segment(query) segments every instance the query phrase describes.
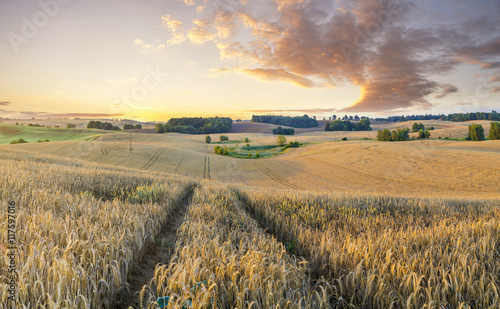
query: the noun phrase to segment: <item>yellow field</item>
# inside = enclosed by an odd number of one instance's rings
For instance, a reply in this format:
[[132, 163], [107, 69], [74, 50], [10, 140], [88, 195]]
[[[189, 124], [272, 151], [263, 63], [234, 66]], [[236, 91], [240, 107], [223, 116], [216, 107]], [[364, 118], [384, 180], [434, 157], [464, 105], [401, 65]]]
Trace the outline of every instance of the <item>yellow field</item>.
[[[207, 179], [230, 183], [261, 187], [320, 191], [361, 192], [381, 193], [401, 196], [456, 197], [494, 198], [499, 196], [500, 165], [494, 163], [499, 161], [500, 141], [473, 142], [449, 140], [413, 140], [406, 142], [379, 142], [362, 138], [375, 138], [377, 128], [393, 128], [411, 123], [392, 124], [374, 125], [372, 132], [309, 132], [287, 137], [289, 141], [312, 143], [298, 149], [287, 150], [285, 154], [270, 158], [254, 160], [225, 157], [214, 154], [213, 148], [216, 144], [205, 144], [203, 136], [175, 134], [132, 134], [133, 151], [129, 151], [129, 134], [113, 133], [104, 135], [92, 142], [66, 142], [11, 145], [3, 145], [0, 149], [45, 153], [75, 159], [105, 164], [186, 176], [198, 179]], [[436, 126], [431, 137], [441, 136], [466, 137], [468, 123], [455, 123], [436, 121], [424, 121], [427, 126]], [[251, 145], [266, 145], [275, 143], [276, 136], [268, 133], [228, 133], [230, 140], [242, 140], [247, 136], [251, 141]], [[490, 123], [482, 121], [487, 134]], [[211, 141], [218, 141], [218, 135], [214, 134]], [[350, 140], [342, 142], [338, 141], [344, 136]], [[247, 127], [251, 127], [253, 123], [242, 123]], [[261, 128], [263, 124], [257, 124], [256, 128]]]
[[[0, 263], [0, 308], [157, 308], [159, 303], [169, 303], [168, 308], [430, 308], [499, 308], [500, 266], [498, 262], [500, 231], [499, 159], [500, 145], [498, 141], [413, 140], [406, 142], [380, 142], [369, 140], [376, 132], [320, 132], [309, 131], [287, 138], [310, 144], [267, 159], [239, 159], [213, 154], [214, 143], [207, 146], [203, 136], [172, 134], [132, 134], [132, 151], [130, 147], [130, 134], [110, 133], [88, 142], [73, 141], [4, 145], [0, 146], [0, 199], [5, 206], [0, 209], [0, 245], [4, 253]], [[276, 136], [261, 132], [227, 133], [231, 141], [241, 141], [248, 136], [252, 145], [274, 144]], [[437, 131], [462, 137], [466, 134], [467, 124], [445, 124]], [[6, 206], [9, 201], [17, 203], [14, 211]], [[15, 250], [8, 242], [15, 236]], [[17, 277], [10, 278], [12, 267]], [[349, 141], [338, 141], [346, 135]]]

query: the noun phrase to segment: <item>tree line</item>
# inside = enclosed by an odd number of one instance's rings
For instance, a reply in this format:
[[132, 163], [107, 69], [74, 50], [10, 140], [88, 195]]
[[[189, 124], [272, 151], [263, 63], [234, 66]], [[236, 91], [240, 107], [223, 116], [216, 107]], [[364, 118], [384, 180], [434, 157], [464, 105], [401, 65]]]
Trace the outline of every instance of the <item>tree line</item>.
[[318, 122], [315, 118], [311, 118], [305, 114], [306, 115], [291, 117], [293, 116], [271, 115], [253, 115], [250, 122], [266, 123], [270, 124], [287, 126], [291, 127], [300, 128], [307, 128], [314, 127], [318, 126]]
[[370, 120], [367, 118], [363, 119], [362, 119], [357, 123], [353, 123], [349, 120], [335, 120], [332, 122], [327, 122], [325, 125], [325, 131], [371, 131], [372, 129], [370, 125]]
[[204, 134], [221, 133], [225, 133], [229, 132], [232, 126], [232, 122], [231, 118], [223, 117], [212, 117], [208, 118], [196, 117], [185, 117], [181, 118], [172, 118], [166, 124], [158, 123], [154, 126], [157, 133], [167, 133], [172, 132], [188, 134]]
[[295, 134], [295, 130], [292, 128], [282, 128], [281, 126], [277, 126], [279, 127], [273, 129], [272, 132], [275, 135], [293, 135]]
[[87, 125], [87, 129], [92, 129], [111, 130], [121, 130], [118, 126], [114, 126], [113, 124], [107, 122], [95, 121], [90, 121]]
[[422, 115], [394, 116], [390, 116], [386, 118], [375, 118], [376, 121], [381, 122], [403, 122], [407, 121], [428, 120], [437, 120], [458, 122], [480, 120], [500, 121], [500, 115], [497, 111], [493, 111], [489, 113], [485, 112], [457, 113], [454, 113], [446, 115], [444, 114], [434, 115], [430, 114]]

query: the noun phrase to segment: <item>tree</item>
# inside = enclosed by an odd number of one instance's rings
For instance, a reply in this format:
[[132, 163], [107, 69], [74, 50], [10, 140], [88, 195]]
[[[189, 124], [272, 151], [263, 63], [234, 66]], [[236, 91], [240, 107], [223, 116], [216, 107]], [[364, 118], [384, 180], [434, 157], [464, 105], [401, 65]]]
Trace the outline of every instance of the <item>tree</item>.
[[249, 141], [248, 137], [245, 137], [244, 142], [246, 143], [250, 142]]
[[430, 132], [427, 130], [423, 131], [425, 130], [420, 129], [418, 132], [418, 138], [421, 139], [426, 139], [430, 137]]
[[135, 126], [131, 124], [126, 124], [123, 126], [123, 130], [130, 130], [135, 128]]
[[378, 130], [377, 133], [377, 141], [391, 141], [391, 132], [387, 129], [383, 129], [385, 130]]
[[135, 129], [142, 129], [142, 124], [136, 124], [135, 127]]
[[469, 129], [467, 138], [465, 139], [468, 140], [476, 141], [480, 141], [484, 140], [484, 130], [481, 124], [471, 123], [468, 128]]
[[76, 128], [77, 125], [76, 124], [68, 123], [66, 126], [66, 128]]
[[277, 145], [281, 147], [283, 147], [286, 143], [287, 140], [285, 136], [281, 135], [278, 135], [277, 139], [276, 142], [277, 140]]
[[163, 133], [164, 133], [164, 128], [163, 124], [159, 123], [158, 122], [155, 126], [155, 129], [156, 133], [160, 134]]
[[211, 138], [208, 134], [205, 139], [205, 141], [207, 144], [211, 143]]
[[220, 135], [219, 138], [219, 139], [221, 142], [226, 141], [230, 140], [229, 139], [228, 137], [224, 135]]
[[490, 128], [488, 138], [491, 140], [496, 140], [500, 139], [500, 122], [491, 122], [490, 124]]

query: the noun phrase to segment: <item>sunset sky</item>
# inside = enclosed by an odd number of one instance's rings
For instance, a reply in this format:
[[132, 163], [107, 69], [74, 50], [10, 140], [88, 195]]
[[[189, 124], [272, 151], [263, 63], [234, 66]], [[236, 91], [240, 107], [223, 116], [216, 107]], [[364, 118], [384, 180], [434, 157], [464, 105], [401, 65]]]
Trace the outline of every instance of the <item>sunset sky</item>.
[[178, 0], [49, 0], [33, 1], [1, 0], [0, 8], [0, 116], [14, 118], [99, 117], [159, 121], [180, 116], [225, 116], [247, 119], [253, 114], [277, 113], [291, 115], [307, 114], [325, 118], [332, 114], [379, 116], [500, 110], [500, 1], [415, 0], [411, 1], [389, 0]]

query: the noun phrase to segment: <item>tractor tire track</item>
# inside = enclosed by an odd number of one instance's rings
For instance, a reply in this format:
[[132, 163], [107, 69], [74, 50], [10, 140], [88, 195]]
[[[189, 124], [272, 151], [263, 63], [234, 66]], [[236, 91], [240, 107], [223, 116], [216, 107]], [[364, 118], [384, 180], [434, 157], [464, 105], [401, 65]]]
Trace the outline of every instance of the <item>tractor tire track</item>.
[[264, 166], [260, 163], [255, 163], [254, 161], [254, 166], [263, 173], [270, 178], [287, 187], [293, 189], [300, 190], [301, 188], [291, 184], [279, 176], [277, 175], [269, 169]]
[[[356, 174], [359, 175], [376, 180], [389, 182], [408, 185], [407, 181], [400, 180], [387, 178], [370, 174], [353, 169], [340, 165], [332, 163], [309, 157], [308, 159], [321, 165], [329, 167], [332, 167], [346, 171], [352, 174]], [[435, 189], [442, 189], [446, 190], [446, 188], [442, 188], [438, 186], [424, 183], [419, 183], [419, 186], [424, 187]]]
[[177, 231], [184, 221], [187, 210], [191, 202], [195, 188], [193, 185], [187, 192], [180, 202], [178, 207], [172, 211], [165, 221], [158, 235], [154, 237], [162, 244], [154, 243], [149, 244], [146, 249], [140, 262], [134, 267], [129, 276], [129, 286], [125, 301], [128, 302], [120, 308], [142, 308], [139, 303], [139, 294], [145, 285], [150, 285], [152, 291], [156, 291], [156, 287], [154, 283], [154, 277], [157, 264], [168, 264], [173, 253], [177, 239]]
[[206, 179], [211, 180], [211, 168], [210, 157], [209, 155], [205, 155], [204, 162], [204, 171], [203, 178]]
[[165, 150], [165, 148], [161, 148], [156, 152], [155, 153], [151, 159], [141, 168], [143, 169], [149, 169], [158, 159]]

